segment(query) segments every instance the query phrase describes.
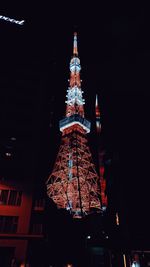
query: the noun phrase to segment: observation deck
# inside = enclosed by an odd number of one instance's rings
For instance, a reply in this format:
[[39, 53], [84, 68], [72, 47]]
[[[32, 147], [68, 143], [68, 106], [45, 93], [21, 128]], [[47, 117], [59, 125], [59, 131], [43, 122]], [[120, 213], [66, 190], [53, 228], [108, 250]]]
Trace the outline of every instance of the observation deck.
[[87, 133], [91, 132], [90, 131], [91, 126], [91, 122], [90, 122], [86, 119], [77, 114], [74, 114], [59, 121], [59, 127], [61, 132], [63, 132], [63, 130], [69, 127], [77, 124], [81, 126], [86, 132]]

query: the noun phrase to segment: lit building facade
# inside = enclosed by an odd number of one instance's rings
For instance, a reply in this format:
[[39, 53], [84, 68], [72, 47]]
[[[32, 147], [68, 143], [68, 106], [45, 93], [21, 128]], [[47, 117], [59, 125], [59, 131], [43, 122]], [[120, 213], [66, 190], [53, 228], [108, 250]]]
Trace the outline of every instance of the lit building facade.
[[[43, 231], [42, 226], [43, 222], [44, 210], [41, 194], [41, 186], [39, 191], [37, 188], [37, 175], [35, 174], [36, 154], [37, 140], [32, 138], [37, 132], [33, 120], [36, 121], [37, 112], [34, 116], [34, 109], [37, 110], [38, 102], [38, 91], [41, 90], [38, 86], [39, 80], [39, 72], [36, 68], [35, 63], [33, 69], [29, 60], [29, 64], [20, 66], [14, 64], [14, 68], [4, 74], [2, 73], [0, 81], [0, 90], [2, 91], [0, 108], [3, 113], [1, 117], [0, 148], [0, 266], [6, 267], [19, 266], [25, 262], [31, 263], [34, 266], [43, 266], [40, 262], [41, 255], [38, 252], [43, 243]], [[32, 263], [36, 259], [39, 263], [39, 265]], [[39, 126], [37, 123], [37, 129]]]
[[[4, 252], [0, 257], [4, 257], [3, 261], [7, 264], [14, 258], [21, 262], [25, 259], [27, 247], [27, 236], [29, 231], [30, 219], [32, 203], [32, 198], [30, 197], [30, 193], [26, 193], [22, 191], [22, 186], [18, 187], [18, 186], [11, 185], [7, 183], [1, 183], [0, 186], [0, 243], [0, 251]], [[6, 258], [7, 255], [7, 260]]]
[[21, 164], [21, 160], [18, 162], [18, 151], [16, 148], [18, 144], [15, 137], [6, 139], [6, 143], [3, 144], [0, 155], [1, 166], [0, 175], [0, 266], [10, 267], [17, 266], [21, 266], [21, 264], [32, 262], [32, 256], [34, 249], [34, 244], [38, 243], [40, 245], [41, 240], [43, 240], [43, 220], [44, 204], [43, 200], [39, 197], [35, 195], [34, 183], [34, 179], [27, 176], [20, 168], [18, 174], [18, 169]]
[[38, 200], [34, 201], [33, 194], [31, 187], [31, 183], [26, 183], [26, 184], [15, 182], [13, 179], [13, 182], [7, 181], [1, 181], [0, 184], [0, 262], [4, 267], [11, 266], [17, 266], [14, 264], [19, 264], [19, 265], [27, 263], [32, 262], [32, 255], [33, 247], [36, 243], [40, 243], [43, 238], [43, 231], [42, 227], [43, 221], [40, 217], [44, 210], [44, 204], [43, 200]]

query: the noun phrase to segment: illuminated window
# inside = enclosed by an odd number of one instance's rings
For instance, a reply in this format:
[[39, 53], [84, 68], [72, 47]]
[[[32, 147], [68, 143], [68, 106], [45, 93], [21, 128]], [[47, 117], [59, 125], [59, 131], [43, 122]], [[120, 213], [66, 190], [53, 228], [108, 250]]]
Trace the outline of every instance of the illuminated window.
[[0, 205], [9, 205], [20, 206], [21, 204], [22, 193], [21, 191], [11, 190], [0, 190]]
[[16, 216], [0, 216], [0, 233], [16, 233], [17, 231], [18, 221], [18, 217]]

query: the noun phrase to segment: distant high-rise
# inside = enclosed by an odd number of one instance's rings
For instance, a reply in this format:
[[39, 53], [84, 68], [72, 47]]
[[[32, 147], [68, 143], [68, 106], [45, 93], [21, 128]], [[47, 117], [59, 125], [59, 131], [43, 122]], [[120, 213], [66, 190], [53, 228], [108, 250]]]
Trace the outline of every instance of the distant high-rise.
[[88, 144], [87, 139], [87, 135], [90, 131], [91, 123], [85, 118], [84, 111], [84, 106], [85, 102], [82, 95], [80, 73], [81, 69], [80, 60], [78, 56], [77, 33], [74, 33], [73, 51], [73, 55], [70, 62], [70, 74], [69, 87], [67, 91], [66, 110], [65, 118], [61, 120], [59, 125], [62, 136], [61, 143], [54, 167], [47, 181], [47, 192], [49, 197], [56, 203], [58, 208], [68, 209], [74, 218], [81, 218], [86, 215], [96, 211], [97, 212], [101, 212], [101, 201], [100, 178], [96, 171]]
[[105, 168], [105, 164], [104, 160], [105, 152], [103, 145], [103, 143], [101, 137], [101, 127], [100, 110], [98, 100], [98, 95], [96, 95], [95, 107], [96, 123], [96, 127], [97, 139], [98, 157], [99, 173], [100, 177], [101, 193], [101, 206], [103, 211], [105, 211], [107, 207], [107, 203], [106, 186], [106, 179], [104, 178]]

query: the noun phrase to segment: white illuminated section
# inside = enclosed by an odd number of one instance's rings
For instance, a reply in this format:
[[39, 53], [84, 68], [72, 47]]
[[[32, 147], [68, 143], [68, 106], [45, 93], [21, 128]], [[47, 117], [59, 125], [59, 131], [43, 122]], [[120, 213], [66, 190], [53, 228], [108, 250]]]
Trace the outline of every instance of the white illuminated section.
[[119, 216], [117, 212], [116, 215], [116, 223], [119, 227]]
[[127, 267], [126, 262], [126, 257], [124, 253], [123, 255], [124, 267]]
[[17, 20], [4, 16], [0, 15], [0, 19], [13, 23], [20, 25], [23, 25], [25, 21], [26, 20]]
[[134, 261], [132, 264], [132, 267], [140, 267], [140, 264], [138, 262]]
[[65, 125], [60, 128], [60, 131], [63, 132], [64, 130], [65, 129], [74, 125], [78, 124], [79, 125], [88, 133], [90, 132], [90, 129], [88, 128], [84, 125], [77, 121], [74, 121]]
[[85, 103], [85, 101], [82, 97], [82, 95], [83, 91], [76, 86], [72, 87], [74, 88], [69, 88], [67, 91], [67, 100], [64, 102], [67, 103], [69, 105], [74, 105], [76, 103], [78, 105], [84, 105]]

